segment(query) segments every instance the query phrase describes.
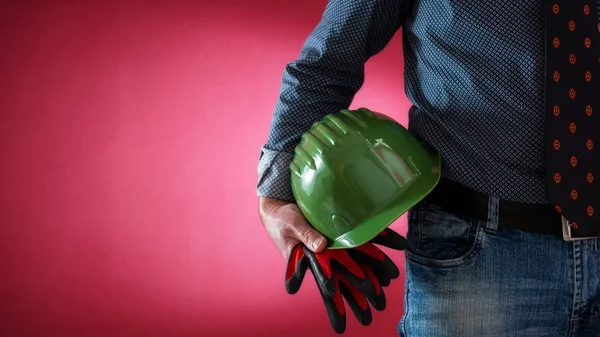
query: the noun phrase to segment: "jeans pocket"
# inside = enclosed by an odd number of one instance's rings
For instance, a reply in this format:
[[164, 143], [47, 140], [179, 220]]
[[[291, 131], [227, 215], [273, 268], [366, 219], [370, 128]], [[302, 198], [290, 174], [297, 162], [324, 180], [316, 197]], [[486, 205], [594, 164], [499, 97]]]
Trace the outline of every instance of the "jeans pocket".
[[409, 246], [406, 252], [409, 261], [431, 268], [451, 268], [460, 266], [471, 260], [481, 249], [482, 238], [484, 234], [483, 226], [478, 221], [466, 216], [456, 215], [426, 201], [422, 201], [409, 211], [407, 240]]

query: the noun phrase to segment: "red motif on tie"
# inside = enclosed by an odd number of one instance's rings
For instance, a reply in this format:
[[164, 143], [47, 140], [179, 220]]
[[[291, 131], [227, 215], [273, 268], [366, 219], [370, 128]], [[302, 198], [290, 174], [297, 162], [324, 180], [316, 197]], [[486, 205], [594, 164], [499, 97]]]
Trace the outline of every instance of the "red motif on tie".
[[546, 35], [547, 48], [546, 87], [546, 168], [548, 201], [571, 222], [573, 236], [600, 236], [600, 217], [595, 216], [594, 208], [600, 207], [600, 188], [595, 179], [595, 175], [600, 169], [600, 153], [595, 145], [597, 138], [600, 133], [600, 116], [594, 113], [594, 109], [600, 106], [600, 57], [600, 26], [597, 2], [593, 0], [584, 3], [561, 0], [548, 3]]

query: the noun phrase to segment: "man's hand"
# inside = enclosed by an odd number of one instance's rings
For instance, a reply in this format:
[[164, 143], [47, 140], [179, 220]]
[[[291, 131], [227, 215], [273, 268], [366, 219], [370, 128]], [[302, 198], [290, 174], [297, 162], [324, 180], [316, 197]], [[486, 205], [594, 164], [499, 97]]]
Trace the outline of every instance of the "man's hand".
[[259, 209], [262, 222], [267, 232], [279, 251], [286, 260], [289, 257], [292, 250], [298, 243], [302, 243], [315, 253], [321, 252], [327, 246], [327, 239], [307, 222], [305, 218], [296, 204], [276, 199], [264, 197], [260, 197]]

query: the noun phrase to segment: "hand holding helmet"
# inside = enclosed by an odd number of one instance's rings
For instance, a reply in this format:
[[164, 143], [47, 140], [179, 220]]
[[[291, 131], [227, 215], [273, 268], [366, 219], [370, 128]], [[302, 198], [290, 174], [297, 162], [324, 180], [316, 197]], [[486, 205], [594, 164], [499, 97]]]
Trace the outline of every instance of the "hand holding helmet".
[[326, 307], [334, 331], [341, 333], [346, 330], [343, 297], [362, 325], [370, 325], [372, 318], [368, 302], [377, 310], [384, 310], [386, 302], [383, 287], [399, 276], [398, 267], [374, 243], [400, 250], [406, 249], [407, 244], [404, 238], [387, 227], [423, 198], [435, 187], [440, 177], [440, 159], [439, 154], [422, 144], [401, 125], [385, 115], [362, 108], [357, 110], [342, 110], [339, 114], [326, 116], [305, 133], [295, 150], [295, 156], [290, 166], [292, 174], [292, 189], [298, 206], [309, 224], [328, 239], [327, 248], [317, 253], [300, 244], [294, 247], [288, 259], [285, 282], [288, 293], [293, 294], [298, 290], [308, 268], [313, 273]]

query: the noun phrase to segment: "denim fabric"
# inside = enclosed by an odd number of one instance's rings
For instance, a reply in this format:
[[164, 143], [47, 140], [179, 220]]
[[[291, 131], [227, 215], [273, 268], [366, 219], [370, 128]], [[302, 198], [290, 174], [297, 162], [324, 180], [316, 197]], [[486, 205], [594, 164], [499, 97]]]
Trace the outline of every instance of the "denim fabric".
[[453, 336], [459, 337], [564, 336], [583, 337], [600, 336], [600, 275], [598, 244], [597, 239], [574, 242], [567, 242], [556, 236], [523, 232], [509, 228], [497, 228], [497, 199], [491, 199], [488, 219], [480, 220], [450, 213], [423, 200], [408, 213], [409, 227], [407, 235], [409, 246], [406, 255], [405, 311], [398, 325], [398, 332], [401, 337], [430, 337]]

